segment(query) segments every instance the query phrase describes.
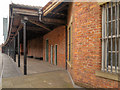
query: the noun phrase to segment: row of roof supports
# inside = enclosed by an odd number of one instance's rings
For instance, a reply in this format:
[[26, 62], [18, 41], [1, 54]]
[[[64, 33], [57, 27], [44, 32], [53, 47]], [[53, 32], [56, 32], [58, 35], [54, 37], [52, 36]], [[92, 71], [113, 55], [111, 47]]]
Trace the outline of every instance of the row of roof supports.
[[15, 43], [16, 42], [12, 41], [10, 42], [4, 46], [2, 48], [2, 53], [4, 53], [8, 55], [15, 61], [16, 61], [15, 54], [16, 50], [15, 49]]
[[[29, 22], [30, 22], [45, 29], [49, 31], [52, 31], [50, 29], [45, 26], [44, 27], [44, 23], [43, 25], [42, 23], [31, 20], [26, 17], [24, 17], [24, 20], [22, 20], [20, 25], [19, 26], [17, 30], [17, 33], [14, 34], [14, 37], [11, 38], [13, 39], [9, 41], [6, 45], [7, 46], [3, 46], [7, 48], [7, 52], [9, 53], [7, 53], [11, 58], [12, 56], [12, 58], [16, 63], [16, 50], [18, 54], [18, 67], [20, 67], [20, 38], [22, 35], [20, 35], [20, 31], [21, 31], [23, 27], [23, 41], [24, 53], [24, 75], [27, 75], [27, 51], [26, 53], [27, 49], [26, 51], [27, 44], [26, 46], [27, 42], [26, 35], [26, 23]], [[17, 42], [17, 47], [19, 48], [16, 48], [16, 40]], [[14, 45], [9, 44], [11, 43]], [[13, 46], [12, 48], [10, 47]]]
[[[14, 61], [15, 63], [16, 61], [16, 51], [18, 54], [18, 67], [20, 67], [20, 29], [17, 34], [17, 35], [14, 36], [14, 38], [12, 38], [12, 40], [6, 44], [6, 45], [2, 47], [2, 53], [4, 53], [10, 56]], [[27, 75], [27, 57], [26, 46], [27, 48], [26, 44], [27, 40], [26, 39], [26, 25], [27, 21], [23, 20], [21, 23], [23, 24], [23, 36], [24, 40], [23, 38], [24, 53], [24, 75]], [[17, 47], [19, 48], [16, 48], [16, 40], [17, 42]]]
[[[40, 33], [43, 33], [43, 35], [51, 31], [58, 26], [62, 25], [66, 25], [67, 21], [67, 20], [64, 19], [65, 17], [60, 18], [62, 17], [57, 18], [59, 17], [52, 18], [50, 15], [50, 17], [48, 16], [44, 16], [52, 13], [54, 17], [55, 13], [57, 15], [59, 14], [61, 16], [65, 16], [66, 13], [62, 13], [55, 10], [55, 12], [52, 12], [53, 9], [57, 7], [57, 6], [61, 4], [61, 2], [58, 3], [53, 3], [56, 5], [54, 5], [44, 12], [42, 8], [39, 10], [39, 14], [36, 14], [37, 10], [35, 11], [34, 9], [34, 12], [29, 10], [28, 8], [29, 13], [25, 13], [27, 12], [22, 8], [20, 8], [21, 6], [16, 7], [18, 6], [10, 5], [12, 6], [14, 6], [9, 9], [13, 11], [11, 13], [13, 14], [11, 19], [9, 33], [8, 31], [9, 35], [8, 38], [3, 47], [6, 47], [7, 46], [8, 51], [9, 49], [9, 48], [7, 44], [9, 44], [12, 40], [14, 43], [13, 51], [15, 51], [11, 53], [13, 53], [13, 58], [16, 63], [16, 53], [18, 53], [18, 67], [20, 67], [20, 38], [23, 37], [24, 57], [24, 75], [27, 75], [27, 51], [26, 53], [27, 49], [26, 49], [27, 47], [26, 30], [30, 30], [31, 29], [36, 28], [38, 29], [39, 27], [39, 31], [43, 31], [41, 30], [45, 31]], [[66, 70], [67, 68], [67, 25], [66, 28], [66, 51], [65, 49], [66, 55]], [[67, 4], [63, 4], [59, 10], [68, 4], [66, 3]], [[23, 34], [21, 35], [20, 31], [23, 30]], [[33, 24], [33, 27], [30, 25]], [[21, 21], [19, 20], [24, 19]], [[16, 47], [17, 45], [17, 49]], [[33, 15], [34, 14], [36, 15]], [[29, 24], [26, 24], [27, 23]], [[26, 26], [27, 25], [29, 26]]]
[[[24, 54], [24, 75], [27, 75], [27, 51], [26, 53], [27, 49], [26, 51], [27, 44], [26, 33], [26, 25], [27, 21], [23, 20], [21, 22], [23, 25], [23, 40]], [[18, 31], [18, 36], [17, 34], [18, 38], [18, 67], [20, 67], [20, 31]], [[20, 27], [21, 27], [21, 26], [20, 25]], [[15, 54], [15, 56], [16, 56], [16, 55]]]

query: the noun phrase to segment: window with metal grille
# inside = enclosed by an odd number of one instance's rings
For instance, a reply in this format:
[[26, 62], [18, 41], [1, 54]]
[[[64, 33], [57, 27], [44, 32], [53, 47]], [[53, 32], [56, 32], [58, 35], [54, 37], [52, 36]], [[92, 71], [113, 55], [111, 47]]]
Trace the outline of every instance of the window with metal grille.
[[120, 64], [120, 3], [118, 2], [110, 2], [108, 3], [103, 5], [102, 8], [102, 69], [103, 71], [112, 72], [118, 73]]

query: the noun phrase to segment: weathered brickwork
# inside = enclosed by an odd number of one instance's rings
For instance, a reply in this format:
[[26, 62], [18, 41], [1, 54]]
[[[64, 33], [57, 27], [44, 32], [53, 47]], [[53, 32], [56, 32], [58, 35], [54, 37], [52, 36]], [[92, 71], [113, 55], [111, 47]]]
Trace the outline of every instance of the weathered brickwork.
[[[101, 8], [98, 3], [94, 2], [88, 3], [81, 3], [75, 2], [74, 4], [73, 2], [72, 13], [74, 15], [69, 14], [68, 17], [68, 22], [70, 22], [70, 16], [73, 16], [72, 25], [72, 40], [71, 55], [71, 61], [68, 61], [67, 69], [70, 73], [75, 83], [76, 84], [82, 87], [99, 88], [117, 88], [118, 86], [118, 82], [113, 80], [102, 78], [95, 75], [95, 72], [101, 70], [102, 52], [102, 45], [101, 41], [102, 33], [102, 12]], [[53, 64], [56, 64], [54, 63], [55, 57], [55, 46], [57, 43], [57, 65], [60, 67], [65, 68], [65, 26], [60, 26], [43, 36], [43, 38], [38, 38], [28, 41], [28, 56], [41, 57], [43, 57], [44, 62], [45, 61], [46, 47], [46, 40], [48, 40], [49, 44], [48, 62], [51, 63], [51, 45], [53, 45]], [[69, 49], [69, 47], [66, 48]]]
[[55, 50], [54, 52], [55, 48], [55, 44], [57, 44], [57, 65], [60, 67], [65, 68], [65, 26], [61, 26], [55, 29], [49, 33], [45, 35], [44, 34], [43, 41], [43, 60], [45, 60], [45, 50], [46, 46], [45, 48], [46, 44], [46, 39], [48, 39], [49, 43], [49, 64], [51, 60], [51, 51], [50, 53], [51, 49], [51, 45], [53, 45], [53, 65], [54, 63], [55, 58], [54, 60]]
[[102, 16], [101, 8], [98, 3], [81, 3], [75, 2], [73, 6], [74, 19], [73, 24], [74, 26], [73, 31], [73, 38], [72, 36], [73, 43], [72, 52], [73, 50], [72, 65], [71, 63], [72, 67], [71, 70], [68, 65], [68, 70], [70, 71], [74, 81], [76, 84], [81, 86], [88, 87], [106, 88], [117, 88], [118, 86], [118, 82], [116, 81], [111, 80], [102, 78], [95, 76], [95, 71], [101, 70], [102, 52], [101, 41], [100, 39], [102, 35], [101, 36], [102, 30], [102, 26], [101, 22], [102, 18], [101, 16]]
[[28, 56], [39, 57], [37, 58], [43, 57], [43, 38], [36, 38], [28, 41], [28, 47], [27, 45], [28, 51]]

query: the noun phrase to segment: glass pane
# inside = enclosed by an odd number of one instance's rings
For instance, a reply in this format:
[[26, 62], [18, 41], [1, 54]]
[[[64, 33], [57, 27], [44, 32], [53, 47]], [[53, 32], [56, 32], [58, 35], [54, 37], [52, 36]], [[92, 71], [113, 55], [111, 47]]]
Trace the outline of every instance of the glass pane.
[[111, 23], [109, 23], [109, 33], [108, 31], [110, 37], [111, 35]]
[[[112, 63], [114, 67], [115, 65], [115, 53], [112, 53], [113, 57], [112, 55], [112, 62], [114, 63]], [[111, 65], [111, 53], [109, 53], [109, 64], [107, 65]]]
[[115, 38], [111, 40], [113, 40], [113, 51], [115, 51]]
[[109, 41], [109, 51], [111, 51], [111, 39], [107, 40]]
[[109, 13], [109, 17], [108, 15], [109, 18], [109, 21], [111, 21], [111, 8], [108, 9]]
[[115, 51], [115, 43], [116, 45], [117, 50], [117, 52], [119, 48], [119, 44], [118, 41], [119, 43], [118, 39], [116, 39], [116, 43], [115, 42], [115, 37], [113, 40], [113, 51]]
[[117, 37], [117, 51], [119, 51], [119, 39]]
[[115, 21], [113, 21], [113, 32], [112, 32], [114, 36], [115, 34]]
[[106, 37], [108, 33], [107, 30], [107, 24], [106, 22], [105, 31], [105, 35]]
[[115, 20], [115, 5], [113, 8], [113, 20]]
[[116, 64], [116, 57], [117, 59], [117, 65], [118, 67], [118, 53], [117, 53], [117, 58], [115, 52], [114, 54], [113, 52], [113, 54], [113, 66], [115, 66]]
[[[116, 42], [117, 52], [119, 49], [119, 41], [117, 37]], [[112, 39], [113, 40], [113, 44], [112, 42], [113, 47], [113, 51], [115, 51], [115, 38]], [[108, 40], [109, 42], [109, 51], [111, 51], [111, 39]]]
[[[105, 12], [106, 10], [106, 23], [107, 21], [107, 9], [108, 11], [107, 6]], [[109, 19], [109, 18], [108, 17], [108, 19]]]
[[113, 66], [115, 66], [115, 53], [113, 53]]
[[[115, 53], [112, 53], [113, 54], [113, 58], [112, 61], [114, 67], [116, 63], [116, 62], [115, 58], [116, 59]], [[110, 52], [109, 54], [108, 65], [111, 65], [111, 54]], [[117, 54], [117, 67], [118, 65], [118, 52]]]
[[119, 48], [119, 44], [118, 46], [119, 42], [118, 44], [118, 39], [116, 39], [116, 43], [115, 42], [115, 37], [113, 40], [113, 51], [115, 51], [115, 44], [116, 44], [117, 52]]
[[115, 43], [115, 39], [113, 39], [114, 46], [113, 44], [114, 47], [113, 48], [114, 52], [115, 50], [115, 44], [116, 44], [117, 51], [119, 51], [119, 40], [120, 39], [116, 38], [116, 43]]
[[116, 57], [114, 52], [113, 54], [113, 66], [117, 65], [116, 64]]
[[[112, 32], [113, 34], [112, 35], [115, 35], [115, 21], [113, 21], [113, 27], [112, 27]], [[109, 23], [109, 36], [111, 36], [111, 23]], [[106, 27], [107, 28], [107, 27]], [[106, 29], [107, 30], [107, 29]]]
[[119, 19], [120, 17], [120, 3], [119, 5]]
[[108, 64], [109, 65], [111, 65], [111, 53], [109, 53]]

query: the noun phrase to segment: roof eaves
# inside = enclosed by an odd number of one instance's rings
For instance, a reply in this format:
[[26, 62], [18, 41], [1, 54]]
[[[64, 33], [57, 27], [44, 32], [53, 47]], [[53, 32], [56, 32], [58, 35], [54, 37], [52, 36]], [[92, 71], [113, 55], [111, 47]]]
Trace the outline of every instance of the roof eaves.
[[29, 9], [38, 10], [43, 7], [39, 6], [35, 6], [29, 5], [20, 4], [16, 4], [12, 3], [11, 5], [10, 3], [11, 8], [18, 8]]

